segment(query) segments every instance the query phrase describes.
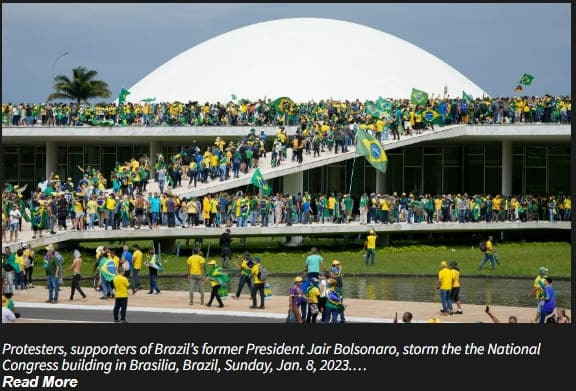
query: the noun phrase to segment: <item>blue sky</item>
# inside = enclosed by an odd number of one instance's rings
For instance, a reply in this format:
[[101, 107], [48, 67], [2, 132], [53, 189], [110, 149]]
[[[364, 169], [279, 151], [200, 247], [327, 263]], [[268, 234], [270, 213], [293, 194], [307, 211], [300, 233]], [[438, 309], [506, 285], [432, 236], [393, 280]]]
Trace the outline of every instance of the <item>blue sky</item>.
[[464, 3], [460, 4], [348, 4], [344, 3], [300, 4], [269, 3], [265, 4], [73, 4], [8, 4], [2, 3], [2, 102], [43, 102], [51, 90], [53, 73], [71, 75], [72, 68], [80, 65], [98, 71], [98, 78], [107, 82], [116, 97], [122, 87], [128, 88], [168, 60], [199, 43], [220, 34], [258, 22], [291, 17], [325, 17], [363, 24], [383, 31], [413, 43], [448, 63], [493, 96], [514, 96], [514, 87], [524, 72], [535, 76], [533, 84], [525, 89], [527, 95], [570, 95], [571, 79], [571, 16], [570, 3], [556, 4], [505, 4], [501, 3], [483, 4]]

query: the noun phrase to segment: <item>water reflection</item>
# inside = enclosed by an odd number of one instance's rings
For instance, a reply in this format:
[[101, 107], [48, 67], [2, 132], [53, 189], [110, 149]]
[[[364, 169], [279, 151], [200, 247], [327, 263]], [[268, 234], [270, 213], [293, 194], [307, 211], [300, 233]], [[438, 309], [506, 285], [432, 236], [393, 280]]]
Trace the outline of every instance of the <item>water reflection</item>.
[[[360, 277], [344, 276], [343, 280], [345, 297], [365, 299], [434, 302], [439, 302], [440, 298], [436, 289], [436, 277], [376, 277], [364, 276]], [[529, 307], [536, 307], [536, 300], [532, 292], [532, 279], [469, 278], [462, 277], [461, 282], [460, 300], [463, 304], [496, 305], [503, 305]], [[557, 294], [557, 306], [571, 309], [571, 290], [570, 281], [562, 281], [555, 279], [553, 285]], [[289, 289], [293, 281], [293, 277], [281, 277], [277, 276], [268, 278], [274, 295], [288, 295]], [[189, 286], [186, 278], [182, 277], [174, 278], [160, 277], [160, 283], [161, 289], [176, 290], [188, 290]], [[235, 293], [238, 283], [238, 276], [232, 276], [228, 290]], [[245, 287], [243, 294], [247, 292]]]

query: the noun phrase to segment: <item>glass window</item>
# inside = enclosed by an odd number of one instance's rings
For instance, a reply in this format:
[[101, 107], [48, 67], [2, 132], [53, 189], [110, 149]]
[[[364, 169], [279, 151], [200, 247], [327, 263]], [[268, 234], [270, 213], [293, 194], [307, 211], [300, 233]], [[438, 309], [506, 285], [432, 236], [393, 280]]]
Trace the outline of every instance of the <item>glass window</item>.
[[404, 149], [404, 162], [405, 166], [421, 166], [422, 164], [423, 152], [423, 148], [419, 147], [417, 147], [411, 148], [409, 147]]
[[483, 155], [484, 153], [484, 146], [482, 145], [479, 146], [475, 145], [470, 145], [465, 147], [465, 153], [468, 155]]
[[571, 164], [570, 157], [549, 156], [548, 177], [548, 193], [557, 193], [562, 192], [565, 194], [571, 194]]
[[501, 191], [502, 176], [502, 172], [501, 168], [485, 168], [485, 187], [484, 194], [490, 194], [493, 196], [500, 193]]
[[438, 194], [442, 192], [442, 156], [424, 156], [424, 178], [423, 193]]
[[515, 154], [522, 154], [522, 156], [525, 152], [525, 146], [521, 145], [513, 145], [512, 149], [512, 153]]
[[[123, 145], [125, 146], [118, 146], [118, 160], [121, 164], [130, 160], [133, 156], [133, 147], [131, 146], [127, 146]], [[172, 154], [170, 153], [164, 156], [167, 158], [171, 156]], [[176, 153], [179, 151], [179, 148], [178, 150], [173, 153]]]
[[571, 150], [570, 146], [558, 145], [560, 146], [549, 146], [548, 149], [548, 153], [552, 155], [570, 155], [571, 151]]
[[392, 156], [388, 155], [388, 161], [387, 170], [385, 174], [386, 180], [386, 191], [390, 193], [397, 192], [400, 194], [404, 190], [403, 181], [403, 173], [402, 156]]
[[20, 167], [19, 177], [19, 181], [32, 181], [34, 178], [34, 166], [31, 164], [22, 164]]
[[513, 194], [523, 194], [524, 192], [523, 182], [524, 172], [524, 155], [513, 155], [512, 164], [512, 190]]
[[68, 146], [68, 153], [83, 153], [83, 147], [81, 146]]
[[332, 191], [336, 193], [341, 192], [345, 189], [347, 178], [345, 178], [345, 169], [344, 165], [340, 164], [331, 165], [327, 167], [327, 176], [328, 180], [327, 187], [328, 191]]
[[102, 153], [116, 154], [116, 146], [102, 146]]
[[422, 194], [422, 168], [418, 167], [405, 167], [404, 172], [405, 185], [403, 191], [407, 192], [405, 193], [411, 192], [415, 194]]
[[468, 156], [465, 158], [464, 175], [464, 191], [470, 194], [479, 193], [483, 193], [484, 189], [484, 167], [483, 156]]
[[445, 147], [444, 150], [444, 162], [445, 166], [461, 166], [462, 164], [462, 153], [463, 149], [460, 147]]
[[[444, 179], [445, 177], [443, 191], [436, 194], [448, 193], [456, 193], [456, 194], [465, 192], [462, 186], [462, 167], [445, 167], [444, 170]], [[436, 195], [435, 194], [431, 193], [432, 195]]]
[[427, 155], [431, 155], [442, 154], [443, 152], [441, 147], [424, 147], [424, 154]]
[[546, 167], [546, 147], [538, 146], [526, 146], [526, 167]]
[[65, 146], [59, 146], [57, 150], [57, 162], [60, 163], [65, 163], [67, 159], [67, 150]]
[[368, 192], [375, 190], [376, 176], [376, 169], [367, 162], [365, 162], [364, 170], [365, 186], [365, 187]]
[[532, 168], [526, 167], [526, 194], [546, 194], [546, 168]]
[[486, 145], [485, 150], [485, 166], [493, 166], [500, 167], [502, 160], [502, 150], [501, 145]]
[[86, 146], [85, 149], [85, 161], [87, 165], [89, 164], [93, 166], [98, 165], [99, 165], [100, 159], [100, 147], [98, 146]]

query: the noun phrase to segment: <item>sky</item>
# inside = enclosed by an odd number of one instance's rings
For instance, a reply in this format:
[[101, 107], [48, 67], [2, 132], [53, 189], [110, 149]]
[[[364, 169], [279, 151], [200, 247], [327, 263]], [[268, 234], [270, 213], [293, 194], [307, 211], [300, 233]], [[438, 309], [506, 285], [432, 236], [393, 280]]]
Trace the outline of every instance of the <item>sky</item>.
[[[482, 4], [468, 3], [438, 4], [366, 3], [303, 3], [293, 4], [277, 3], [191, 4], [149, 3], [120, 4], [100, 3], [36, 4], [2, 4], [2, 102], [44, 102], [51, 91], [53, 76], [64, 74], [71, 77], [73, 67], [81, 66], [98, 71], [97, 79], [107, 82], [115, 98], [122, 88], [128, 88], [175, 56], [206, 40], [235, 29], [259, 22], [292, 17], [323, 17], [363, 24], [406, 40], [445, 61], [492, 96], [515, 96], [514, 90], [524, 72], [533, 75], [535, 80], [523, 90], [526, 95], [539, 96], [546, 94], [557, 96], [571, 95], [571, 9], [568, 3], [500, 3]], [[264, 55], [262, 49], [248, 45], [246, 49]], [[358, 55], [349, 49], [342, 49], [352, 55]]]

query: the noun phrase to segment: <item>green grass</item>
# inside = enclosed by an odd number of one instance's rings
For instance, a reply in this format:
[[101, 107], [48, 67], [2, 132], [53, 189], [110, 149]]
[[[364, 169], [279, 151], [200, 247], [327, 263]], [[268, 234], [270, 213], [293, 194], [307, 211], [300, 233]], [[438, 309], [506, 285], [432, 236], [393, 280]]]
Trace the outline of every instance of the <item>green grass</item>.
[[[237, 238], [233, 242], [233, 256], [242, 254], [246, 249], [253, 255], [258, 255], [271, 273], [299, 274], [304, 270], [306, 258], [311, 248], [316, 245], [328, 268], [334, 258], [342, 262], [344, 274], [373, 274], [377, 273], [411, 275], [432, 275], [437, 274], [441, 260], [456, 261], [463, 275], [480, 275], [510, 277], [534, 277], [540, 265], [548, 267], [552, 276], [559, 277], [571, 277], [571, 247], [569, 243], [561, 242], [521, 242], [496, 244], [501, 264], [492, 272], [488, 263], [481, 272], [477, 270], [483, 256], [477, 247], [414, 244], [413, 242], [396, 242], [391, 246], [377, 246], [375, 266], [369, 267], [364, 265], [362, 245], [358, 240], [336, 240], [327, 238], [313, 239], [305, 239], [302, 246], [297, 248], [287, 248], [282, 245], [282, 240], [278, 238], [255, 238], [246, 240], [244, 247]], [[180, 240], [181, 251], [178, 259], [172, 254], [163, 253], [164, 274], [185, 274], [187, 258], [194, 243], [191, 241], [186, 249], [184, 240]], [[122, 243], [87, 242], [78, 244], [84, 259], [82, 275], [86, 277], [92, 275], [95, 259], [95, 248], [100, 245], [106, 245], [121, 251]], [[217, 238], [203, 241], [202, 249], [206, 255], [210, 244], [208, 258], [221, 261]], [[39, 265], [44, 252], [40, 250], [36, 257], [35, 275], [39, 277], [44, 276], [44, 271]], [[127, 242], [129, 246], [137, 243], [145, 253], [151, 245], [151, 241]], [[73, 251], [63, 251], [66, 268], [70, 265]], [[72, 272], [65, 272], [64, 277], [70, 276]], [[148, 274], [145, 267], [143, 273]]]

